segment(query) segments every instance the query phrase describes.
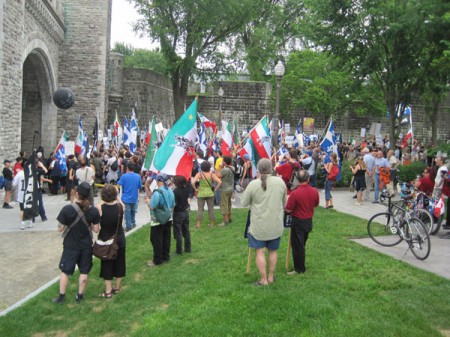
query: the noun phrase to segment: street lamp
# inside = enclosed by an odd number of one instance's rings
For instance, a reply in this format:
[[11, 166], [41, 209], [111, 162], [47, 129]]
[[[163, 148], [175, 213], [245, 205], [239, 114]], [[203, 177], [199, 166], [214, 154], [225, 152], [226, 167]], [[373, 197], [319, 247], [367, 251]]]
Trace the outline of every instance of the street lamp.
[[278, 146], [278, 133], [279, 125], [278, 121], [280, 112], [280, 96], [281, 80], [285, 72], [285, 67], [281, 61], [278, 61], [277, 65], [275, 67], [274, 71], [276, 76], [277, 84], [276, 105], [275, 116], [273, 120], [273, 134], [272, 143], [275, 148], [279, 147]]
[[222, 127], [221, 125], [222, 121], [222, 98], [224, 94], [222, 87], [219, 87], [218, 91], [219, 101], [219, 128], [221, 131]]

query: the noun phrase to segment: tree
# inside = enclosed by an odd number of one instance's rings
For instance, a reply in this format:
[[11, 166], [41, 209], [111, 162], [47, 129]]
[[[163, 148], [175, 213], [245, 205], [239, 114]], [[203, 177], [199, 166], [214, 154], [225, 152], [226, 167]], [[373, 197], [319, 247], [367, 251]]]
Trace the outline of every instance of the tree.
[[152, 70], [161, 73], [165, 73], [167, 68], [163, 54], [158, 49], [154, 50], [138, 49], [134, 49], [131, 45], [127, 45], [123, 43], [116, 43], [112, 51], [120, 53], [124, 56], [124, 68], [140, 68]]
[[134, 49], [132, 46], [122, 42], [116, 42], [113, 49], [110, 51], [115, 52], [122, 54], [125, 57], [133, 55], [134, 51]]
[[[390, 124], [389, 129], [390, 139], [395, 140], [397, 136], [395, 127], [400, 117], [394, 112], [398, 104], [402, 102], [408, 104], [413, 93], [420, 93], [424, 79], [435, 56], [433, 46], [436, 42], [434, 38], [436, 19], [442, 9], [443, 0], [430, 0], [426, 1], [414, 0], [361, 0], [357, 1], [347, 0], [340, 1], [330, 0], [306, 0], [309, 14], [305, 32], [311, 40], [337, 56], [344, 62], [351, 65], [355, 78], [366, 79], [377, 87], [383, 94], [385, 103], [390, 114]], [[391, 147], [395, 147], [395, 142], [391, 140]]]
[[[134, 27], [136, 31], [150, 36], [153, 41], [159, 41], [162, 53], [166, 61], [168, 74], [172, 83], [175, 117], [178, 118], [183, 113], [186, 102], [188, 82], [194, 70], [217, 64], [215, 60], [221, 60], [221, 52], [220, 48], [232, 35], [237, 33], [248, 22], [252, 9], [252, 0], [229, 0], [225, 1], [203, 0], [130, 0], [144, 18], [136, 23]], [[202, 59], [202, 64], [198, 64], [199, 59]]]
[[282, 79], [282, 104], [284, 112], [288, 112], [292, 109], [305, 109], [312, 115], [324, 114], [328, 116], [341, 114], [352, 110], [358, 114], [385, 114], [385, 107], [380, 102], [380, 94], [368, 83], [361, 84], [353, 78], [351, 72], [340, 65], [339, 59], [328, 53], [309, 50], [304, 50], [291, 53], [288, 58], [286, 66], [286, 73]]

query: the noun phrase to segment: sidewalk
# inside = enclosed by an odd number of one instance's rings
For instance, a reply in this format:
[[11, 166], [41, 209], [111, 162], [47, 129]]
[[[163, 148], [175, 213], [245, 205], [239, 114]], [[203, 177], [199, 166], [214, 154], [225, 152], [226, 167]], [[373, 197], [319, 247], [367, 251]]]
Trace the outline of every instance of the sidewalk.
[[[62, 237], [56, 231], [56, 218], [62, 207], [68, 203], [63, 195], [51, 196], [44, 194], [44, 204], [49, 221], [43, 222], [37, 217], [35, 227], [20, 231], [19, 208], [17, 203], [12, 203], [13, 209], [0, 209], [0, 232], [2, 244], [0, 248], [0, 264], [2, 268], [0, 275], [0, 282], [3, 286], [0, 295], [0, 315], [4, 314], [57, 281], [59, 274], [58, 264], [62, 250]], [[450, 240], [440, 239], [433, 235], [430, 255], [426, 261], [418, 261], [403, 243], [395, 247], [382, 247], [373, 242], [370, 238], [353, 240], [357, 243], [391, 256], [422, 269], [426, 270], [446, 278], [450, 280], [450, 269], [447, 264], [450, 259]], [[361, 206], [356, 206], [353, 194], [346, 190], [341, 189], [332, 191], [335, 210], [341, 212], [360, 217], [362, 226], [366, 226], [368, 219], [373, 215], [386, 209], [385, 205], [366, 203]], [[149, 212], [144, 202], [144, 195], [141, 194], [136, 218], [138, 226], [133, 231], [138, 229], [150, 221]], [[241, 195], [236, 193], [233, 203], [233, 208], [239, 208]], [[191, 210], [197, 210], [197, 203], [195, 198], [191, 204]], [[320, 190], [321, 207], [325, 204], [324, 195]], [[0, 192], [0, 201], [4, 195]], [[442, 229], [439, 234], [446, 232]]]

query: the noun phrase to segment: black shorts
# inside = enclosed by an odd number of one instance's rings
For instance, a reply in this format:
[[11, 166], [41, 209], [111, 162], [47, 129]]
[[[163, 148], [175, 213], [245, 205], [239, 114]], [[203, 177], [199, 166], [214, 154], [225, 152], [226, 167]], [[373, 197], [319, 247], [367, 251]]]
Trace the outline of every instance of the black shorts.
[[64, 273], [71, 276], [74, 272], [76, 264], [77, 265], [81, 274], [88, 274], [92, 268], [92, 248], [84, 249], [76, 249], [64, 248], [61, 259], [59, 265], [59, 269]]
[[12, 191], [13, 187], [12, 185], [12, 181], [6, 180], [5, 183], [4, 187], [5, 191]]

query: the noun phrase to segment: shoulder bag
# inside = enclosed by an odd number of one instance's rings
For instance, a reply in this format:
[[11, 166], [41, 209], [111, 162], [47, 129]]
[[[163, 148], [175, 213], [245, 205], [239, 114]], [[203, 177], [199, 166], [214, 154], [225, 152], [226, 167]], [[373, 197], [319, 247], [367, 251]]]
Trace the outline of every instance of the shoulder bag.
[[118, 202], [118, 215], [116, 232], [108, 241], [103, 241], [98, 239], [94, 242], [93, 249], [93, 255], [100, 259], [104, 261], [113, 260], [117, 258], [119, 246], [118, 248], [117, 237], [120, 222], [120, 218], [122, 211], [122, 207]]
[[[214, 186], [212, 186], [208, 179], [206, 177], [202, 171], [202, 175], [203, 177], [207, 182], [211, 189], [213, 193], [215, 193], [215, 189]], [[212, 180], [212, 175], [211, 178]]]

